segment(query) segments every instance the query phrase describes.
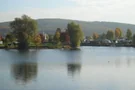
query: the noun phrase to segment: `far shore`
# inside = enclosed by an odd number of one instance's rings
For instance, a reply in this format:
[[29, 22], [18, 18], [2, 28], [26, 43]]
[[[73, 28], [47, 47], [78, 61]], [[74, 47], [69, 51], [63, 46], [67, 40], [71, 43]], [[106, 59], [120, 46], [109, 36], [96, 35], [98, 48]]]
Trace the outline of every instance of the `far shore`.
[[[134, 45], [87, 45], [89, 44], [85, 45], [82, 44], [81, 46], [88, 46], [101, 47], [134, 47]], [[62, 47], [60, 48], [51, 48], [44, 46], [40, 46], [34, 47], [36, 46], [30, 46], [29, 49], [63, 49], [61, 48], [66, 49], [71, 49], [69, 48]], [[12, 49], [19, 49], [16, 47], [10, 47], [6, 48], [5, 46], [0, 46], [0, 49], [9, 49], [7, 50]]]

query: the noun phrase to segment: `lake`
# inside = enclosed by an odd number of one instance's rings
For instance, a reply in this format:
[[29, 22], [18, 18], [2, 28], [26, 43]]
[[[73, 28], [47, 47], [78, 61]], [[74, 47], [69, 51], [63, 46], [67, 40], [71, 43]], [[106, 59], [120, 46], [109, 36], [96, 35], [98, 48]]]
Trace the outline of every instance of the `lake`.
[[46, 49], [36, 50], [32, 49], [27, 52], [20, 52], [16, 50], [7, 50], [1, 49], [0, 52], [0, 61], [1, 59], [0, 68], [0, 90], [135, 90], [135, 48], [125, 47], [81, 47], [81, 50], [75, 51], [64, 50], [50, 49]]

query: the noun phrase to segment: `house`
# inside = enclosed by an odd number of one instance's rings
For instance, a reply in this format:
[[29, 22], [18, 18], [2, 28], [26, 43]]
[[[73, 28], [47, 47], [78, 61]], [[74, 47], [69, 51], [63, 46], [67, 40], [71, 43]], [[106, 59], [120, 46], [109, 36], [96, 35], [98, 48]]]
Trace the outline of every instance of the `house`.
[[102, 43], [109, 44], [113, 43], [108, 39], [104, 39], [103, 41], [102, 39]]
[[70, 37], [67, 30], [63, 31], [61, 31], [60, 35], [60, 39], [63, 44], [70, 44]]
[[0, 45], [4, 44], [3, 43], [3, 41], [0, 41]]
[[92, 37], [86, 36], [84, 40], [82, 41], [85, 43], [91, 43], [89, 42], [94, 41]]

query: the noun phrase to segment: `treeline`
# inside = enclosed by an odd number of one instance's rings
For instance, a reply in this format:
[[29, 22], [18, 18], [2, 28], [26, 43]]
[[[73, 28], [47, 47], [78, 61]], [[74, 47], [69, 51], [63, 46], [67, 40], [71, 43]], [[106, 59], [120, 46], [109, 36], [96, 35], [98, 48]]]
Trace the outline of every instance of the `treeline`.
[[[71, 49], [75, 49], [79, 47], [80, 47], [81, 42], [84, 40], [84, 35], [82, 30], [79, 24], [77, 24], [73, 22], [67, 24], [67, 28], [63, 30], [64, 29], [58, 28], [57, 27], [56, 32], [54, 32], [54, 35], [45, 34], [45, 35], [38, 32], [38, 28], [36, 20], [35, 20], [30, 17], [26, 15], [24, 15], [20, 18], [15, 18], [14, 21], [10, 22], [10, 24], [11, 32], [8, 33], [4, 39], [1, 37], [0, 36], [0, 40], [2, 40], [4, 41], [4, 46], [7, 48], [10, 46], [8, 45], [13, 43], [15, 48], [18, 48], [20, 50], [27, 50], [32, 46], [37, 48], [39, 46], [43, 46], [43, 47], [47, 45], [49, 46], [49, 45], [56, 48], [60, 47], [61, 48], [65, 45], [69, 46]], [[135, 46], [135, 34], [133, 35], [131, 30], [129, 29], [128, 28], [126, 34], [124, 34], [122, 30], [119, 28], [114, 29], [116, 30], [108, 30], [107, 32], [100, 34], [96, 33], [96, 32], [91, 36], [87, 36], [86, 38], [90, 40], [92, 39], [95, 40], [102, 40], [107, 39], [111, 41], [123, 38], [126, 38], [128, 40], [132, 40]], [[50, 44], [47, 44], [48, 43]]]
[[67, 28], [63, 33], [60, 28], [57, 28], [57, 29], [54, 35], [48, 35], [44, 36], [43, 34], [39, 34], [38, 31], [37, 22], [33, 19], [30, 17], [26, 15], [24, 15], [20, 18], [15, 18], [10, 24], [11, 32], [7, 34], [4, 40], [4, 43], [6, 47], [8, 47], [10, 42], [11, 43], [16, 42], [17, 46], [18, 49], [21, 50], [28, 50], [30, 45], [33, 44], [37, 47], [38, 45], [43, 46], [44, 44], [44, 39], [47, 38], [49, 42], [53, 42], [54, 45], [54, 43], [62, 45], [63, 45], [66, 41], [68, 45], [72, 48], [78, 48], [80, 45], [82, 39], [83, 41], [83, 33], [81, 27], [80, 29], [80, 25], [76, 24], [77, 23], [72, 22], [67, 25]]
[[88, 39], [94, 39], [95, 40], [100, 39], [104, 39], [115, 40], [123, 38], [127, 38], [125, 39], [130, 40], [135, 39], [134, 36], [135, 38], [135, 34], [133, 35], [131, 30], [129, 29], [128, 28], [126, 34], [124, 34], [120, 28], [116, 28], [115, 30], [109, 30], [105, 33], [99, 34], [95, 32], [95, 34], [94, 32], [92, 36], [87, 36]]
[[77, 24], [73, 22], [72, 22], [67, 25], [67, 29], [64, 30], [66, 31], [61, 31], [60, 27], [59, 29], [58, 27], [54, 35], [54, 41], [57, 43], [62, 42], [60, 43], [70, 44], [72, 48], [75, 48], [80, 47], [80, 44], [83, 39], [83, 33], [81, 28], [80, 25]]

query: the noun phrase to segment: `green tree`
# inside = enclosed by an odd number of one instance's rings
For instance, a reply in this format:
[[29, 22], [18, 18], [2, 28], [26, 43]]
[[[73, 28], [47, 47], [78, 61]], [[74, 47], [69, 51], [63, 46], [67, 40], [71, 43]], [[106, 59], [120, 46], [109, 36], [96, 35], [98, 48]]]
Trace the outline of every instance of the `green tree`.
[[60, 32], [61, 34], [61, 29], [59, 28], [58, 27], [56, 31]]
[[20, 18], [15, 18], [15, 20], [10, 23], [10, 26], [13, 31], [13, 32], [15, 35], [19, 43], [18, 45], [18, 49], [23, 49], [21, 50], [28, 49], [29, 42], [30, 38], [35, 36], [37, 32], [37, 22], [33, 19], [32, 19], [28, 16], [26, 15], [24, 15]]
[[50, 42], [52, 42], [54, 37], [53, 35], [49, 34], [48, 37], [49, 37], [48, 40]]
[[81, 40], [83, 40], [83, 33], [81, 28], [79, 27], [81, 26], [73, 22], [72, 22], [67, 25], [67, 26], [70, 38], [71, 46], [72, 48], [76, 48], [80, 46]]
[[4, 42], [6, 47], [8, 47], [8, 43], [9, 44], [11, 45], [13, 42], [13, 40], [14, 42], [16, 38], [14, 37], [12, 33], [8, 33], [5, 38], [5, 42]]
[[108, 30], [106, 36], [107, 39], [112, 40], [114, 39], [114, 32], [112, 30]]
[[100, 39], [103, 39], [101, 40], [106, 39], [106, 34], [104, 33], [100, 35]]
[[129, 29], [128, 28], [126, 35], [127, 39], [130, 40], [132, 39], [132, 31]]

